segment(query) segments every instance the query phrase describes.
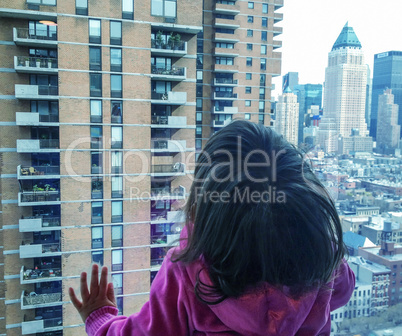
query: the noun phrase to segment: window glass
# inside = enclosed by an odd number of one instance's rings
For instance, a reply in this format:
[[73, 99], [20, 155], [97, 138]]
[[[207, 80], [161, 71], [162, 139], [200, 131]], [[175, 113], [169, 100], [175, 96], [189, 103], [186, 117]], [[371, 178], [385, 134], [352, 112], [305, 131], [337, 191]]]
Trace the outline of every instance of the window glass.
[[267, 53], [267, 46], [265, 45], [261, 45], [261, 54], [266, 55]]
[[112, 169], [112, 173], [121, 173], [122, 171], [122, 152], [118, 152], [114, 151], [112, 152], [111, 161]]
[[165, 0], [165, 11], [164, 16], [167, 17], [176, 17], [176, 1], [171, 1]]
[[103, 227], [92, 227], [92, 249], [102, 248], [103, 246]]
[[268, 14], [268, 4], [262, 4], [262, 13], [266, 14], [267, 12]]
[[89, 47], [89, 69], [92, 70], [97, 70], [97, 71], [101, 70], [101, 48], [99, 47]]
[[121, 250], [112, 250], [112, 271], [119, 271], [123, 270], [123, 251]]
[[123, 274], [119, 273], [115, 273], [111, 275], [112, 279], [113, 286], [115, 291], [116, 295], [120, 295], [123, 294]]
[[111, 122], [114, 123], [122, 123], [122, 101], [112, 101], [111, 104]]
[[251, 94], [251, 87], [246, 87], [245, 90], [246, 95], [247, 94]]
[[266, 70], [266, 59], [264, 58], [263, 57], [260, 61], [260, 69], [262, 70]]
[[246, 80], [251, 80], [252, 78], [252, 74], [250, 73], [246, 73]]
[[119, 21], [110, 21], [110, 44], [115, 45], [121, 45], [122, 43], [122, 23]]
[[89, 36], [92, 37], [100, 37], [101, 35], [101, 21], [97, 19], [89, 19]]
[[248, 7], [249, 9], [253, 9], [254, 7], [254, 2], [248, 2]]
[[124, 221], [122, 220], [123, 208], [123, 202], [121, 201], [112, 201], [112, 223], [120, 222]]
[[122, 11], [125, 12], [133, 12], [134, 10], [134, 1], [132, 0], [122, 0]]
[[99, 97], [103, 96], [102, 95], [102, 75], [100, 74], [90, 74], [90, 96]]
[[98, 202], [92, 202], [92, 223], [94, 223], [98, 224], [103, 222], [103, 202]]
[[111, 80], [111, 97], [120, 98], [122, 97], [122, 76], [120, 75], [112, 75], [110, 76]]
[[253, 45], [248, 43], [247, 46], [247, 50], [252, 50], [253, 49]]
[[266, 41], [267, 41], [267, 31], [261, 31], [261, 40]]
[[247, 107], [251, 106], [251, 101], [250, 100], [246, 100], [245, 102], [245, 106]]
[[112, 247], [117, 247], [122, 246], [123, 234], [123, 226], [121, 225], [116, 225], [112, 226], [111, 234], [112, 236]]
[[247, 35], [248, 37], [252, 37], [253, 35], [253, 30], [249, 29], [247, 31]]
[[119, 48], [111, 48], [110, 50], [110, 54], [111, 60], [110, 58], [111, 69], [109, 70], [113, 71], [116, 71], [121, 72], [122, 70], [122, 50]]
[[104, 264], [103, 253], [103, 251], [96, 251], [92, 252], [92, 262], [95, 263], [102, 265]]
[[163, 0], [152, 0], [151, 5], [151, 15], [158, 16], [163, 16]]
[[265, 17], [263, 17], [262, 20], [262, 27], [267, 27], [268, 23], [268, 19]]
[[76, 0], [76, 14], [79, 15], [88, 15], [88, 0]]
[[123, 128], [119, 126], [112, 126], [111, 129], [111, 148], [122, 148], [122, 134]]
[[251, 114], [247, 113], [245, 115], [245, 120], [250, 120], [251, 118]]
[[247, 57], [246, 60], [246, 65], [248, 66], [252, 66], [252, 58], [251, 57]]

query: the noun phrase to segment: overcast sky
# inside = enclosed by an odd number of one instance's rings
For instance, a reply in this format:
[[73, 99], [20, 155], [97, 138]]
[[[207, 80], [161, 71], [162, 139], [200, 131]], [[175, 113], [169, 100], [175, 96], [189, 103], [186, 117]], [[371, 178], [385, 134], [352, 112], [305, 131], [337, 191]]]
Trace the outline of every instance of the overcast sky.
[[381, 1], [363, 0], [284, 0], [284, 6], [279, 12], [284, 12], [284, 20], [276, 25], [283, 27], [283, 34], [275, 38], [283, 40], [283, 47], [275, 51], [282, 51], [282, 75], [273, 79], [276, 89], [272, 95], [276, 97], [281, 91], [282, 76], [291, 71], [299, 72], [299, 84], [314, 83], [323, 83], [325, 78], [325, 69], [327, 65], [328, 54], [346, 22], [349, 21], [349, 26], [353, 27], [362, 45], [366, 61], [372, 72], [374, 54], [392, 50], [402, 50], [402, 0], [385, 0]]

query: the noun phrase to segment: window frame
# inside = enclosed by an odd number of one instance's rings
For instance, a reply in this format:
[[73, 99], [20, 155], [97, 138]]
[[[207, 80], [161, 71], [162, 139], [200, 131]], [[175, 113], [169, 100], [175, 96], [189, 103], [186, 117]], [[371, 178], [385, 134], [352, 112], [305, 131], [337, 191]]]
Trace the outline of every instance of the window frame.
[[[114, 247], [122, 247], [123, 245], [123, 241], [124, 233], [123, 235], [124, 226], [122, 225], [112, 225], [111, 228], [111, 246]], [[118, 231], [117, 230], [117, 228], [120, 232], [120, 237], [116, 238], [114, 238], [114, 232]]]
[[[123, 76], [120, 74], [111, 74], [110, 77], [110, 97], [113, 98], [122, 98], [123, 86]], [[113, 89], [113, 79], [118, 79], [119, 77], [120, 81], [119, 79], [120, 85], [120, 90]]]
[[[134, 18], [134, 0], [122, 0], [122, 19], [133, 20]], [[126, 8], [127, 4], [131, 4], [128, 7], [130, 10], [125, 10], [125, 6]], [[126, 7], [125, 5], [126, 3]]]
[[261, 26], [264, 27], [268, 27], [268, 18], [266, 17], [262, 17], [261, 20]]
[[[101, 201], [95, 201], [91, 202], [91, 223], [94, 224], [99, 224], [103, 223], [103, 202]], [[101, 210], [101, 214], [99, 215], [94, 216], [94, 209], [96, 208], [100, 208]]]
[[[121, 46], [122, 44], [122, 21], [110, 20], [109, 26], [110, 38], [110, 45], [117, 45]], [[112, 28], [113, 25], [118, 25], [120, 26], [116, 29], [119, 31], [118, 37], [112, 36], [112, 31], [117, 28]]]
[[[123, 271], [123, 249], [113, 249], [111, 255], [111, 270], [112, 272], [119, 271]], [[119, 258], [121, 262], [120, 263], [116, 263], [114, 262], [117, 257], [118, 260]], [[120, 256], [117, 255], [120, 254]]]
[[[101, 71], [102, 69], [102, 54], [101, 47], [99, 46], [89, 46], [89, 70], [97, 71]], [[100, 54], [94, 56], [99, 56], [99, 63], [91, 63], [91, 52], [93, 52], [95, 51]]]
[[253, 60], [252, 57], [246, 57], [246, 66], [248, 67], [252, 67]]
[[[96, 99], [90, 99], [90, 122], [93, 123], [102, 123], [102, 114], [103, 116], [102, 109], [102, 100]], [[94, 113], [92, 112], [97, 112], [99, 111], [101, 113]], [[95, 104], [96, 102], [96, 106]]]
[[[110, 49], [110, 71], [113, 72], [122, 72], [122, 54], [123, 56], [122, 48], [118, 48], [112, 47]], [[112, 57], [112, 53], [115, 51], [119, 51], [120, 53], [120, 63], [118, 64], [112, 64], [112, 59], [117, 59]]]
[[[82, 15], [87, 16], [88, 14], [88, 0], [76, 0], [75, 3], [75, 7], [76, 9], [75, 14], [78, 15]], [[81, 7], [77, 6], [77, 3], [81, 1], [82, 2], [86, 2], [86, 6], [85, 7]]]
[[254, 9], [254, 2], [250, 2], [249, 0], [248, 5], [248, 9]]
[[[89, 43], [97, 44], [101, 44], [101, 37], [102, 33], [101, 20], [99, 19], [89, 19], [88, 22], [88, 29]], [[94, 23], [97, 22], [99, 23], [99, 35], [91, 35], [91, 23]], [[92, 29], [98, 28], [96, 27], [92, 27]]]
[[253, 37], [253, 30], [251, 29], [247, 29], [247, 37]]
[[[104, 244], [104, 237], [103, 226], [93, 226], [95, 227], [91, 227], [91, 248], [94, 249], [99, 249], [103, 248]], [[101, 238], [93, 238], [94, 234], [94, 231], [98, 231], [102, 234], [100, 234]]]
[[[100, 73], [91, 73], [89, 74], [90, 92], [90, 97], [102, 97], [102, 74]], [[96, 88], [94, 84], [95, 83], [100, 84], [100, 88]], [[96, 83], [99, 82], [101, 83]]]

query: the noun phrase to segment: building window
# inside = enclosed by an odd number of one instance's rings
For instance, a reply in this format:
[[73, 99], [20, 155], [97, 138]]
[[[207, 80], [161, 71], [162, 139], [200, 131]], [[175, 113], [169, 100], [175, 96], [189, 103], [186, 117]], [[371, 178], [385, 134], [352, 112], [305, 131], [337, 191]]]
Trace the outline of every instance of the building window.
[[[56, 0], [27, 0], [27, 4], [39, 5], [43, 5], [56, 6]], [[32, 8], [27, 8], [30, 9]]]
[[252, 80], [252, 73], [246, 73], [246, 80]]
[[234, 63], [234, 58], [232, 57], [216, 57], [215, 61], [217, 65], [218, 64], [229, 65], [233, 65]]
[[[163, 16], [167, 18], [175, 19], [176, 17], [176, 0], [151, 0], [151, 15], [156, 16]], [[171, 22], [174, 23], [175, 21]]]
[[215, 45], [216, 48], [221, 48], [234, 49], [234, 43], [218, 42]]
[[92, 202], [92, 219], [91, 223], [94, 224], [98, 224], [103, 223], [103, 202], [99, 201], [95, 201], [97, 202]]
[[111, 168], [112, 174], [121, 174], [122, 172], [122, 161], [123, 157], [122, 156], [122, 152], [117, 152], [113, 151], [111, 157]]
[[53, 25], [53, 26], [43, 24], [37, 21], [29, 21], [29, 34], [31, 38], [43, 39], [50, 40], [57, 40], [57, 26]]
[[251, 100], [245, 100], [245, 105], [246, 107], [250, 107], [251, 105]]
[[248, 16], [247, 22], [249, 23], [253, 23], [254, 19], [254, 17], [252, 16]]
[[99, 47], [89, 47], [89, 69], [91, 70], [100, 71], [101, 69], [101, 48]]
[[91, 73], [90, 76], [90, 96], [93, 97], [101, 97], [102, 95], [102, 76], [101, 74], [97, 74]]
[[267, 31], [261, 31], [261, 40], [263, 41], [267, 41]]
[[248, 66], [252, 66], [252, 58], [251, 57], [247, 57], [246, 60], [246, 65]]
[[103, 197], [103, 181], [101, 177], [92, 177], [91, 180], [91, 198], [94, 199], [102, 199]]
[[90, 122], [93, 123], [101, 123], [102, 121], [102, 101], [100, 100], [91, 100], [90, 103]]
[[265, 89], [264, 87], [260, 87], [259, 92], [259, 99], [265, 99]]
[[113, 72], [121, 72], [122, 70], [122, 49], [118, 48], [110, 48], [110, 71]]
[[260, 74], [260, 86], [265, 86], [266, 80], [266, 75], [264, 74]]
[[92, 227], [92, 249], [96, 249], [103, 248], [103, 227]]
[[120, 126], [112, 126], [111, 129], [111, 148], [114, 149], [121, 149], [122, 147], [122, 136], [123, 128]]
[[263, 17], [262, 20], [262, 27], [267, 27], [268, 25], [268, 19], [265, 17]]
[[122, 98], [122, 75], [110, 75], [111, 85], [111, 97], [114, 98]]
[[122, 101], [111, 101], [111, 122], [114, 123], [121, 124], [122, 122]]
[[267, 46], [265, 45], [261, 45], [261, 53], [262, 55], [266, 55], [267, 53]]
[[121, 176], [112, 176], [111, 179], [111, 194], [112, 198], [119, 198], [123, 197], [123, 177]]
[[95, 43], [100, 44], [101, 42], [101, 20], [95, 19], [89, 19], [89, 43]]
[[122, 271], [123, 269], [123, 250], [112, 250], [112, 271]]
[[202, 122], [202, 113], [201, 112], [197, 112], [196, 115], [196, 121], [198, 122]]
[[88, 0], [76, 0], [76, 15], [88, 15]]
[[123, 222], [123, 202], [121, 201], [112, 201], [111, 206], [111, 222], [114, 223], [119, 223]]
[[123, 246], [123, 226], [121, 225], [114, 225], [113, 227], [112, 225], [111, 236], [111, 246], [114, 247], [119, 247]]
[[247, 37], [252, 37], [253, 35], [253, 30], [249, 29], [247, 31]]
[[102, 166], [102, 153], [100, 152], [91, 152], [91, 174], [101, 174], [103, 170]]
[[202, 135], [202, 127], [200, 126], [196, 126], [196, 135]]
[[215, 28], [215, 32], [218, 33], [230, 34], [234, 34], [235, 30], [236, 29], [222, 28]]
[[254, 2], [248, 2], [248, 8], [250, 9], [254, 9]]
[[266, 60], [267, 59], [263, 58], [261, 59], [260, 60], [260, 69], [262, 70], [266, 70]]
[[251, 94], [251, 87], [245, 87], [245, 93], [247, 94]]
[[247, 45], [247, 50], [252, 50], [253, 48], [253, 44], [249, 43]]
[[251, 118], [251, 114], [250, 113], [246, 113], [245, 116], [245, 120], [250, 120]]
[[264, 124], [264, 114], [259, 114], [259, 124]]
[[263, 2], [262, 7], [262, 12], [263, 14], [267, 14], [268, 12], [268, 4], [264, 4]]
[[97, 149], [102, 148], [102, 126], [92, 126], [90, 127], [91, 145], [91, 149]]
[[264, 112], [265, 108], [265, 102], [263, 101], [259, 101], [259, 112]]
[[118, 315], [123, 315], [123, 297], [117, 297], [116, 300], [117, 307], [118, 311]]
[[122, 23], [119, 21], [110, 21], [110, 44], [113, 45], [122, 45]]
[[96, 251], [92, 252], [92, 263], [94, 263], [98, 264], [102, 266], [104, 264], [103, 251]]
[[121, 273], [116, 273], [111, 275], [114, 289], [116, 295], [119, 295], [123, 294], [123, 274]]
[[132, 0], [122, 0], [122, 18], [124, 19], [133, 20], [134, 18], [134, 1]]

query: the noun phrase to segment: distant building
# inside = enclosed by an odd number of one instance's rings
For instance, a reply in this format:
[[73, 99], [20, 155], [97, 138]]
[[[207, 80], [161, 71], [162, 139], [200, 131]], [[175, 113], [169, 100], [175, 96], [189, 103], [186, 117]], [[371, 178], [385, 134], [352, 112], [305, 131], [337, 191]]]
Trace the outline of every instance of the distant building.
[[282, 92], [284, 93], [288, 87], [289, 87], [291, 91], [293, 91], [295, 86], [299, 84], [298, 72], [290, 72], [283, 76], [282, 83]]
[[381, 238], [385, 228], [389, 229], [391, 233], [390, 237], [390, 241], [397, 243], [402, 243], [402, 226], [400, 223], [394, 222], [387, 218], [377, 217], [370, 217], [368, 223], [364, 224], [361, 230], [361, 234], [369, 239], [377, 245], [381, 245]]
[[297, 96], [293, 93], [289, 87], [288, 87], [283, 94], [278, 97], [278, 101], [276, 105], [276, 109], [275, 130], [284, 136], [284, 138], [293, 144], [298, 145], [298, 127], [299, 109], [299, 105], [297, 102]]
[[372, 83], [371, 72], [369, 66], [367, 66], [367, 78], [366, 93], [366, 97], [365, 116], [365, 120], [368, 127], [368, 129], [370, 129], [371, 113], [372, 90]]
[[359, 248], [364, 247], [374, 247], [375, 245], [370, 239], [366, 237], [356, 233], [352, 232], [348, 231], [350, 232], [345, 232], [343, 235], [343, 240], [348, 249], [349, 255], [352, 256], [357, 256]]
[[337, 152], [343, 154], [348, 154], [351, 152], [368, 151], [372, 151], [372, 142], [368, 137], [368, 132], [365, 120], [365, 114], [367, 75], [367, 66], [364, 60], [364, 55], [361, 44], [353, 29], [346, 23], [329, 54], [325, 80], [324, 110], [323, 117], [320, 124], [319, 139], [320, 146], [328, 152]]
[[370, 127], [370, 135], [376, 140], [378, 112], [378, 98], [383, 92], [387, 88], [391, 89], [395, 97], [394, 103], [399, 105], [398, 120], [398, 124], [402, 126], [402, 113], [401, 109], [402, 101], [402, 51], [390, 51], [374, 55], [373, 81], [372, 90], [371, 118]]
[[391, 89], [386, 89], [383, 94], [379, 95], [378, 100], [377, 130], [377, 151], [386, 154], [394, 154], [394, 150], [398, 146], [400, 138], [400, 131], [401, 127], [398, 123], [398, 112], [399, 108], [397, 104], [394, 104], [394, 96]]
[[303, 85], [295, 85], [293, 91], [297, 95], [298, 99], [299, 107], [299, 119], [298, 142], [300, 143], [304, 142], [304, 134], [303, 130], [304, 126], [310, 126], [305, 123], [306, 113], [307, 115], [309, 110], [313, 106], [320, 110], [322, 106], [322, 84], [305, 84]]

